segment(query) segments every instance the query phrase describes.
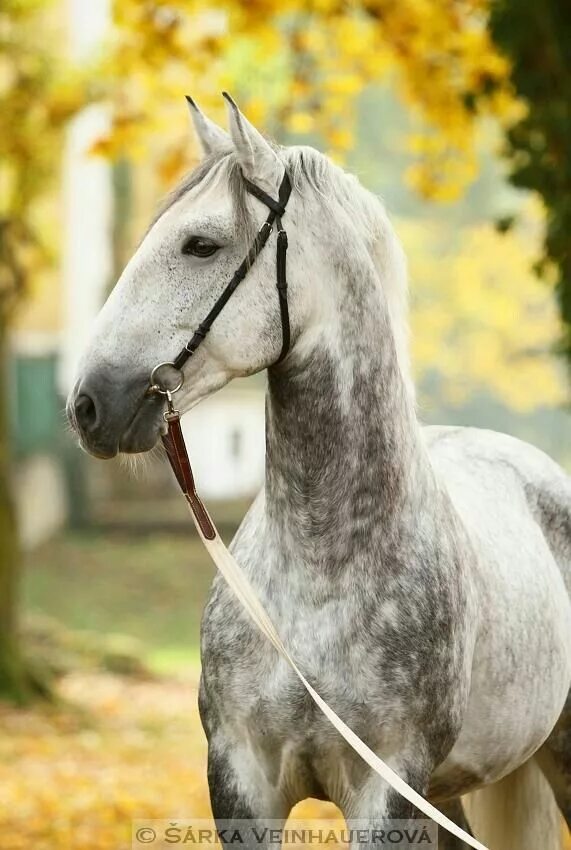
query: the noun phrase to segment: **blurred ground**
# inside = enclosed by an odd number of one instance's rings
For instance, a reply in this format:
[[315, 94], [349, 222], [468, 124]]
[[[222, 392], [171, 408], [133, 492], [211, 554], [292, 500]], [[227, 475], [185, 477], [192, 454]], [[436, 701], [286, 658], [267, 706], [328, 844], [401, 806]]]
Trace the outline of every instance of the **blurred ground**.
[[[0, 739], [0, 785], [3, 790], [3, 805], [0, 814], [0, 845], [3, 850], [118, 850], [131, 847], [131, 820], [141, 818], [206, 818], [211, 816], [206, 781], [206, 746], [197, 711], [197, 677], [140, 681], [103, 673], [75, 673], [63, 678], [59, 695], [69, 703], [56, 708], [22, 711], [0, 706], [0, 724], [6, 733]], [[297, 815], [332, 817], [334, 807], [313, 801], [297, 809]]]
[[[126, 850], [131, 847], [131, 821], [138, 819], [195, 819], [211, 817], [206, 779], [206, 745], [197, 710], [199, 667], [198, 641], [200, 617], [213, 569], [199, 542], [190, 535], [65, 535], [28, 555], [23, 588], [30, 640], [43, 640], [43, 653], [65, 672], [57, 682], [58, 703], [24, 710], [0, 704], [0, 849], [5, 850]], [[310, 800], [295, 808], [293, 818], [331, 818], [339, 815], [334, 806]], [[128, 676], [102, 670], [126, 655], [139, 653], [141, 666], [126, 665]], [[568, 838], [561, 846], [571, 850]]]
[[95, 634], [114, 634], [128, 636], [139, 642], [142, 658], [153, 670], [162, 672], [177, 671], [183, 666], [198, 666], [200, 618], [214, 569], [202, 545], [193, 534], [189, 524], [189, 532], [180, 534], [66, 534], [35, 550], [28, 557], [23, 583], [24, 604], [27, 614], [47, 616], [68, 629]]
[[[201, 545], [190, 533], [183, 535], [66, 534], [28, 555], [23, 588], [29, 640], [43, 642], [43, 653], [58, 670], [69, 668], [57, 686], [59, 704], [23, 710], [0, 704], [0, 785], [3, 793], [0, 809], [0, 847], [5, 850], [122, 850], [131, 846], [131, 820], [139, 818], [210, 818], [206, 772], [206, 744], [197, 709], [199, 619], [214, 570]], [[147, 676], [137, 668], [127, 676], [101, 671], [100, 664], [117, 663], [120, 648], [127, 653], [139, 652], [142, 665], [151, 668]], [[330, 817], [335, 808], [312, 801], [300, 809], [301, 815]]]
[[4, 706], [0, 711], [0, 722], [5, 731], [0, 744], [0, 779], [6, 808], [0, 816], [1, 845], [4, 850], [92, 850], [130, 847], [131, 819], [137, 817], [208, 816], [209, 809], [205, 777], [205, 748], [196, 706], [196, 681], [135, 681], [101, 673], [75, 673], [61, 681], [60, 696], [70, 703], [57, 709], [12, 710]]

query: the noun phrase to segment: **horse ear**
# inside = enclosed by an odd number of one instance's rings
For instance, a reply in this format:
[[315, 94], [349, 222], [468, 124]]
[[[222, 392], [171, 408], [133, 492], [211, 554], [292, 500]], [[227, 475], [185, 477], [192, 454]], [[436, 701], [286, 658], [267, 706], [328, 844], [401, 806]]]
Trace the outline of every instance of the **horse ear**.
[[194, 128], [199, 141], [202, 152], [205, 156], [222, 151], [229, 151], [232, 147], [232, 141], [228, 133], [204, 115], [190, 96], [186, 95], [186, 98]]
[[227, 100], [228, 107], [230, 135], [236, 151], [244, 176], [270, 193], [274, 195], [280, 184], [284, 174], [284, 166], [271, 146], [259, 132], [244, 116], [228, 93], [223, 92], [223, 97]]

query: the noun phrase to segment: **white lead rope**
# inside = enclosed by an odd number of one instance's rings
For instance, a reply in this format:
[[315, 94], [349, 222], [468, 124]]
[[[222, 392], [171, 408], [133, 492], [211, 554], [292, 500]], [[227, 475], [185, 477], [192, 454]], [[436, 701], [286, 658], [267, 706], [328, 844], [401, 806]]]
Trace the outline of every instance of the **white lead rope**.
[[477, 850], [489, 850], [485, 846], [454, 823], [413, 789], [399, 776], [354, 733], [316, 691], [306, 679], [288, 652], [269, 617], [240, 567], [225, 545], [210, 518], [215, 534], [214, 539], [210, 540], [205, 537], [189, 505], [190, 512], [200, 537], [216, 566], [244, 608], [261, 631], [270, 641], [278, 652], [287, 662], [298, 677], [314, 701], [324, 714], [347, 742], [375, 772], [388, 782], [394, 789], [424, 814], [446, 830]]

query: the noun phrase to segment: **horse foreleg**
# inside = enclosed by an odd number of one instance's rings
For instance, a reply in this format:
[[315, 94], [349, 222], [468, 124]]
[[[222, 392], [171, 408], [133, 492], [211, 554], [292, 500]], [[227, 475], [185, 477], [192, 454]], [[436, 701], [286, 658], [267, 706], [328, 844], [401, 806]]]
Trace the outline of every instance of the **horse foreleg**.
[[[392, 788], [378, 775], [368, 776], [364, 783], [352, 789], [344, 801], [339, 803], [347, 822], [347, 826], [352, 832], [352, 846], [357, 850], [378, 850], [390, 832], [393, 836], [406, 830], [410, 836], [415, 830], [418, 835], [425, 833], [431, 840], [424, 839], [420, 846], [437, 847], [437, 828], [407, 800]], [[418, 765], [409, 770], [401, 764], [395, 768], [401, 777], [418, 793], [425, 796], [431, 772], [430, 768], [420, 770]], [[407, 842], [396, 846], [410, 846]]]
[[289, 813], [289, 806], [279, 791], [268, 782], [260, 768], [255, 765], [251, 756], [240, 758], [232, 757], [230, 750], [217, 751], [210, 747], [208, 758], [208, 780], [212, 810], [222, 845], [229, 845], [239, 843], [241, 848], [256, 848], [256, 850], [278, 850], [281, 843], [276, 837], [276, 832], [282, 829]]
[[[438, 804], [437, 808], [451, 820], [470, 835], [472, 835], [460, 798], [457, 798], [442, 804]], [[439, 850], [469, 850], [468, 845], [460, 839], [439, 827]]]

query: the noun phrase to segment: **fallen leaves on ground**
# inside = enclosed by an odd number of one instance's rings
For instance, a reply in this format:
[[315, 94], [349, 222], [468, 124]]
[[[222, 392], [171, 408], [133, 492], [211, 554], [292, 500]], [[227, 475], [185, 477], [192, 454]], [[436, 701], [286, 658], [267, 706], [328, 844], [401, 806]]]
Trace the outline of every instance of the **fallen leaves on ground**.
[[[5, 850], [130, 850], [133, 820], [194, 821], [211, 816], [206, 779], [206, 745], [197, 710], [198, 675], [185, 679], [136, 680], [99, 672], [75, 672], [63, 678], [60, 689], [61, 705], [36, 707], [24, 711], [0, 704], [0, 847]], [[296, 821], [339, 818], [336, 807], [312, 800], [297, 806], [292, 814]]]
[[[20, 710], [0, 704], [0, 847], [5, 850], [126, 850], [131, 847], [131, 822], [136, 819], [194, 819], [211, 817], [206, 778], [206, 745], [197, 710], [197, 676], [184, 680], [135, 680], [102, 673], [73, 673], [63, 679], [60, 690], [62, 705]], [[298, 817], [335, 817], [336, 808], [313, 801], [295, 810]]]

